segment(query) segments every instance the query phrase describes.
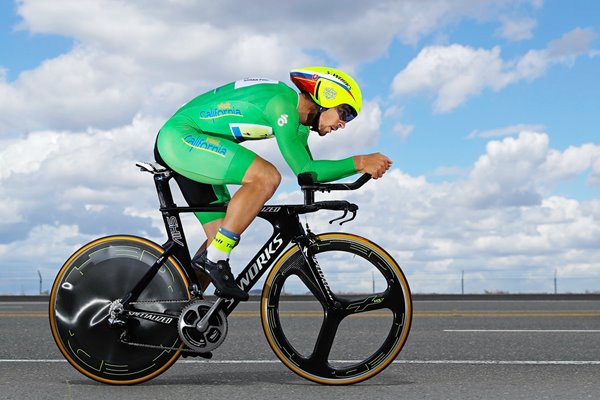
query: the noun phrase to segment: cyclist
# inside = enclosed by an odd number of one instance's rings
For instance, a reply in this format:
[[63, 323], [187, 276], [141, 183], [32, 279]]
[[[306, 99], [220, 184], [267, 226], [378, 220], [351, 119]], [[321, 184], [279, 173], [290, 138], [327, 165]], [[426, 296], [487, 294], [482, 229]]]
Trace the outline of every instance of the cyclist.
[[[229, 264], [229, 256], [244, 231], [275, 192], [282, 178], [274, 165], [238, 143], [248, 140], [275, 138], [282, 155], [295, 174], [310, 172], [318, 182], [337, 180], [359, 172], [371, 174], [374, 179], [380, 178], [391, 166], [392, 160], [379, 153], [354, 156], [339, 160], [314, 160], [307, 144], [309, 128], [323, 136], [344, 127], [360, 113], [362, 102], [361, 91], [353, 78], [341, 71], [327, 67], [310, 67], [291, 70], [290, 79], [301, 90], [299, 94], [282, 82], [259, 78], [245, 79], [230, 83], [196, 97], [180, 108], [161, 128], [157, 137], [155, 149], [156, 161], [176, 171], [175, 178], [187, 202], [192, 206], [228, 203], [226, 213], [195, 213], [203, 226], [207, 239], [191, 261], [194, 268], [207, 274], [221, 296], [245, 301], [249, 295], [236, 285]], [[226, 184], [242, 185], [232, 198], [229, 193]]]

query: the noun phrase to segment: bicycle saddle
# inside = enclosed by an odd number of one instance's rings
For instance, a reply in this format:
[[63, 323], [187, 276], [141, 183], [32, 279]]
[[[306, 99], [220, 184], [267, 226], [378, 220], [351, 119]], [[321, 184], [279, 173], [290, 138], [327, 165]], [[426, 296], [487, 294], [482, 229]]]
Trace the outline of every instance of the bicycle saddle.
[[171, 170], [157, 163], [143, 162], [136, 162], [136, 166], [138, 166], [139, 167], [141, 171], [148, 172], [154, 174], [158, 174], [168, 172], [172, 171]]

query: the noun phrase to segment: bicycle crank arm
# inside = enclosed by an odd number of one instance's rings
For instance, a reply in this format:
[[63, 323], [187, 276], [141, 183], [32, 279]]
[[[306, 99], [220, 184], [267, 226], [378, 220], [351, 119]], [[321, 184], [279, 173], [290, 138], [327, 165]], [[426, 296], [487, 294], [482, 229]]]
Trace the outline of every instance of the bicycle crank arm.
[[221, 304], [224, 300], [223, 298], [218, 298], [216, 302], [213, 305], [196, 325], [196, 330], [202, 333], [206, 332], [210, 324], [209, 323], [210, 318], [212, 317], [214, 313], [218, 310]]

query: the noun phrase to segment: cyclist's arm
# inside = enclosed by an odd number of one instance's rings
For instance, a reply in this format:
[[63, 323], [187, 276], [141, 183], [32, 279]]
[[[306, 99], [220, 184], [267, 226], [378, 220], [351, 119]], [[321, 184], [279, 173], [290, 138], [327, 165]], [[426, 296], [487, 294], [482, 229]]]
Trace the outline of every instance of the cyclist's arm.
[[284, 135], [276, 136], [278, 144], [284, 158], [295, 174], [297, 175], [304, 172], [309, 172], [314, 173], [316, 182], [325, 182], [337, 180], [352, 175], [356, 173], [356, 168], [352, 157], [340, 160], [314, 160], [312, 157], [308, 148], [303, 142], [300, 134], [296, 133], [288, 133]]
[[341, 160], [314, 160], [307, 145], [308, 132], [298, 129], [299, 123], [297, 111], [294, 105], [283, 99], [273, 99], [270, 103], [268, 109], [268, 114], [272, 120], [271, 122], [274, 129], [275, 137], [279, 148], [284, 158], [296, 176], [305, 172], [310, 172], [314, 174], [316, 181], [321, 182], [334, 181], [355, 174], [357, 171], [353, 158], [349, 157]]

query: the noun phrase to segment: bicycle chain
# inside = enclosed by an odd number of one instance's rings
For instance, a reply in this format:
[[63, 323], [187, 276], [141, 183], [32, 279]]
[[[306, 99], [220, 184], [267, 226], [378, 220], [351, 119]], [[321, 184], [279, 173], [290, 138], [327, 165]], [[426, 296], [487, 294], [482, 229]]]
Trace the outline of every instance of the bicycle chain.
[[165, 350], [171, 351], [171, 350], [175, 351], [179, 351], [189, 353], [199, 354], [203, 354], [205, 353], [198, 352], [188, 348], [183, 348], [183, 349], [172, 347], [167, 347], [163, 346], [155, 345], [140, 343], [133, 342], [125, 340], [121, 337], [120, 338], [120, 342], [124, 344], [136, 347], [152, 348], [156, 349]]
[[142, 301], [130, 302], [127, 304], [137, 305], [137, 304], [158, 303], [185, 303], [193, 301], [198, 299], [185, 299], [183, 300], [146, 300]]

